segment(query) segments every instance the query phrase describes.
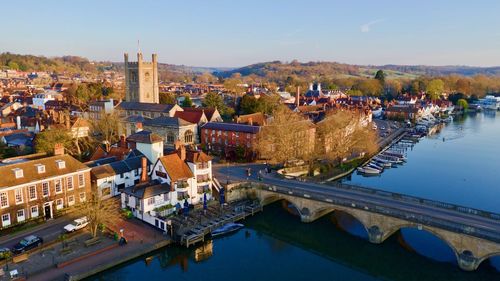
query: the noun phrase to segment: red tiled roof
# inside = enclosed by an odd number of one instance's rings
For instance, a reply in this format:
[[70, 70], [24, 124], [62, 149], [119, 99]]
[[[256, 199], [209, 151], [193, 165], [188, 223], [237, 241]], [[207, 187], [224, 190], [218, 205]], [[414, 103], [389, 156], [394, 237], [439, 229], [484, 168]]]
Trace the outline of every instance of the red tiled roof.
[[182, 119], [191, 123], [198, 124], [200, 121], [203, 115], [203, 111], [176, 111], [174, 115], [174, 117], [177, 117]]
[[187, 151], [186, 154], [186, 160], [189, 162], [194, 163], [198, 163], [207, 162], [212, 160], [212, 158], [203, 152], [201, 151]]
[[183, 161], [181, 159], [177, 153], [173, 153], [164, 156], [159, 159], [166, 171], [170, 178], [172, 182], [176, 182], [176, 181], [193, 177], [193, 175], [190, 169], [187, 164]]

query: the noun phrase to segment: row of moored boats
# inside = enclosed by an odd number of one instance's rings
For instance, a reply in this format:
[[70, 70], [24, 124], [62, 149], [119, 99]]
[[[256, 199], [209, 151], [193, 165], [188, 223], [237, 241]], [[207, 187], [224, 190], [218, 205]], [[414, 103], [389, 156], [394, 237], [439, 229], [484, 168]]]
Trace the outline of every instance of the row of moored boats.
[[382, 173], [385, 169], [395, 167], [403, 164], [407, 161], [406, 154], [406, 150], [412, 147], [416, 142], [415, 138], [411, 137], [405, 137], [393, 144], [391, 146], [374, 157], [368, 163], [361, 167], [357, 168], [358, 173], [365, 175], [378, 175]]

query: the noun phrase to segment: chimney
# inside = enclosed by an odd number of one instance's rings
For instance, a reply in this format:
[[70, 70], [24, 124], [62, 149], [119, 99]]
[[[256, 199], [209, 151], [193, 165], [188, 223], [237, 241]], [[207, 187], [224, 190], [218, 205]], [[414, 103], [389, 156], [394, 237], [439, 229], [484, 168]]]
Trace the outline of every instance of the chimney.
[[142, 157], [141, 162], [141, 166], [142, 170], [141, 175], [140, 182], [143, 183], [148, 181], [147, 164], [147, 159], [146, 157]]
[[296, 97], [296, 106], [299, 107], [300, 103], [300, 86], [297, 86]]
[[253, 119], [252, 118], [248, 118], [248, 121], [249, 125], [253, 125]]
[[184, 145], [179, 141], [179, 145], [176, 145], [176, 149], [178, 154], [182, 161], [185, 161], [186, 157], [186, 149]]
[[110, 151], [110, 147], [111, 147], [109, 142], [107, 141], [104, 142], [106, 154], [107, 153]]
[[60, 155], [64, 155], [65, 153], [63, 144], [59, 143], [56, 143], [54, 146], [54, 155], [56, 156]]
[[65, 124], [67, 129], [70, 129], [71, 127], [70, 117], [69, 114], [66, 114], [65, 117]]
[[18, 116], [16, 116], [16, 121], [17, 129], [20, 130], [21, 128], [21, 118], [18, 114]]
[[123, 148], [128, 148], [126, 141], [126, 139], [125, 135], [121, 135], [120, 138], [120, 142], [119, 146]]
[[9, 102], [12, 103], [13, 101], [13, 96], [11, 96], [13, 95], [9, 96]]

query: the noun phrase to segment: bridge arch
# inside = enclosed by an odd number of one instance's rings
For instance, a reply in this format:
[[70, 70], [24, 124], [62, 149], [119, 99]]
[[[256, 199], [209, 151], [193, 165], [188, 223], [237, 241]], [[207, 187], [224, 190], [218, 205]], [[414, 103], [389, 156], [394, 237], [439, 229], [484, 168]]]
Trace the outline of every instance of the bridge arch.
[[500, 251], [496, 252], [493, 252], [479, 258], [478, 259], [477, 265], [478, 267], [485, 261], [493, 257], [499, 257], [500, 259]]
[[392, 227], [388, 230], [385, 231], [383, 236], [382, 241], [384, 241], [388, 238], [393, 235], [397, 232], [404, 228], [409, 228], [421, 230], [426, 232], [436, 237], [441, 241], [447, 245], [452, 251], [458, 263], [460, 255], [460, 250], [448, 239], [441, 233], [435, 230], [424, 225], [417, 224], [413, 223], [405, 223], [403, 224], [399, 224]]
[[283, 200], [291, 204], [297, 210], [298, 214], [301, 218], [302, 219], [304, 215], [309, 215], [310, 212], [308, 208], [303, 208], [299, 201], [293, 197], [285, 196], [276, 193], [272, 193], [268, 192], [270, 193], [265, 193], [261, 198], [259, 203], [263, 206], [274, 203], [275, 202]]

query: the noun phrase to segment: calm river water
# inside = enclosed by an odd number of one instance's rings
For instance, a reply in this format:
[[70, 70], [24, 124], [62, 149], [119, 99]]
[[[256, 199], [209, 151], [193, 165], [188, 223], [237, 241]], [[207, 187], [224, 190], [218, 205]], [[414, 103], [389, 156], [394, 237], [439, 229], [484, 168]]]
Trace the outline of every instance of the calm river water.
[[[341, 212], [328, 215], [310, 224], [302, 224], [283, 201], [265, 207], [264, 212], [246, 220], [246, 228], [233, 235], [212, 241], [195, 249], [169, 247], [151, 255], [152, 259], [141, 258], [91, 278], [91, 280], [237, 280], [399, 280], [403, 281], [422, 280], [500, 280], [500, 257], [495, 257], [482, 263], [477, 272], [464, 272], [458, 269], [453, 252], [445, 243], [429, 233], [409, 228], [403, 229], [380, 245], [373, 245], [366, 241], [366, 234], [362, 225], [349, 215]], [[385, 171], [380, 177], [365, 177], [354, 174], [348, 181], [354, 183], [472, 207], [500, 213], [500, 113], [482, 113], [458, 118], [438, 133], [422, 140], [407, 152], [408, 161], [402, 166]]]

